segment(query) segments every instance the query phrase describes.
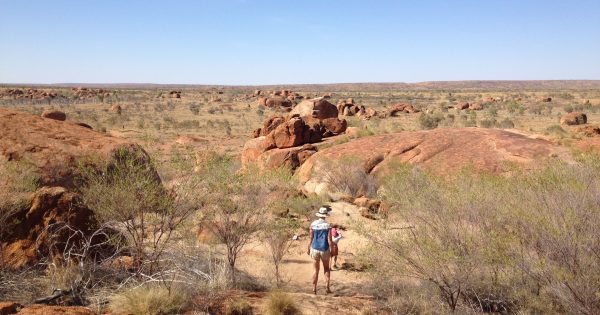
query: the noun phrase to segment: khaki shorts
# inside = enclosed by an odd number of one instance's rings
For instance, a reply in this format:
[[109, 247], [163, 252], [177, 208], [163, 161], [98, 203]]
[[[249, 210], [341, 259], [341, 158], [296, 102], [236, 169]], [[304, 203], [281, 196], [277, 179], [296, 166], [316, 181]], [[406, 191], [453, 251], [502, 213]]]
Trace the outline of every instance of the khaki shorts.
[[330, 250], [322, 251], [311, 248], [309, 253], [311, 258], [314, 260], [320, 260], [325, 261], [329, 259], [330, 257]]

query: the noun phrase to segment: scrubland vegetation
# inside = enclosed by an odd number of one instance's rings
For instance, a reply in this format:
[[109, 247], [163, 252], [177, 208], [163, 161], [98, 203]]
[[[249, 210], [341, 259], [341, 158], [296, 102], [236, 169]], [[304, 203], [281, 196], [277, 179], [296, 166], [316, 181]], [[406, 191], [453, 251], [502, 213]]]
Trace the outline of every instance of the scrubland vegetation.
[[[137, 141], [149, 154], [118, 151], [112, 163], [96, 158], [78, 160], [75, 174], [77, 206], [93, 212], [93, 225], [82, 227], [54, 221], [50, 226], [40, 264], [16, 270], [6, 268], [0, 255], [0, 300], [39, 301], [61, 305], [84, 305], [97, 312], [110, 311], [116, 314], [176, 314], [195, 311], [230, 314], [302, 314], [302, 281], [290, 284], [289, 277], [308, 279], [311, 274], [298, 274], [288, 266], [304, 264], [308, 225], [322, 203], [342, 204], [350, 199], [369, 198], [385, 204], [385, 212], [340, 225], [340, 231], [359, 234], [351, 243], [341, 244], [362, 253], [356, 257], [345, 251], [340, 258], [342, 268], [332, 275], [334, 291], [339, 283], [339, 297], [350, 298], [364, 295], [374, 298], [363, 308], [363, 314], [465, 314], [488, 313], [517, 314], [600, 314], [600, 156], [576, 153], [574, 161], [549, 161], [526, 170], [516, 166], [501, 174], [489, 174], [468, 167], [455, 174], [434, 174], [421, 167], [399, 164], [387, 168], [388, 174], [376, 177], [356, 158], [329, 159], [322, 180], [330, 188], [330, 194], [317, 195], [302, 192], [297, 177], [286, 167], [270, 169], [239, 165], [239, 154], [251, 131], [272, 114], [284, 114], [284, 110], [258, 105], [242, 91], [213, 92], [184, 90], [182, 100], [156, 98], [156, 91], [131, 90], [90, 101], [64, 99], [36, 104], [22, 100], [3, 100], [3, 104], [39, 115], [45, 109], [65, 110], [70, 120], [89, 123], [96, 131]], [[332, 95], [340, 99], [353, 97], [356, 103], [383, 111], [395, 102], [408, 102], [421, 111], [392, 117], [345, 117], [354, 131], [321, 144], [319, 150], [370, 136], [400, 131], [463, 127], [515, 129], [567, 146], [584, 137], [572, 127], [559, 124], [560, 115], [583, 110], [597, 120], [600, 96], [596, 90], [568, 91], [489, 91], [457, 90], [411, 91], [341, 91]], [[0, 240], [20, 222], [15, 213], [25, 214], [41, 181], [34, 168], [25, 160], [0, 164]], [[459, 110], [447, 106], [461, 102], [479, 102], [492, 94], [497, 101], [482, 102], [482, 110]], [[241, 292], [264, 292], [260, 304]], [[263, 262], [249, 259], [260, 248], [267, 254]], [[123, 105], [122, 112], [108, 110], [115, 104]], [[540, 96], [552, 96], [552, 103], [539, 101]], [[352, 274], [353, 280], [345, 282], [341, 275]]]
[[600, 209], [600, 161], [598, 156], [584, 156], [575, 164], [556, 162], [537, 170], [526, 173], [517, 171], [511, 176], [476, 174], [468, 170], [454, 176], [444, 178], [433, 176], [415, 168], [402, 166], [382, 184], [379, 194], [393, 206], [388, 218], [375, 228], [364, 231], [377, 250], [369, 249], [365, 258], [373, 265], [373, 286], [386, 301], [394, 313], [467, 313], [490, 312], [530, 314], [565, 313], [580, 314], [597, 314], [600, 310], [598, 269], [600, 262], [598, 237]]
[[[99, 310], [107, 303], [116, 313], [137, 314], [175, 314], [191, 308], [202, 309], [210, 306], [194, 305], [194, 296], [206, 294], [215, 298], [233, 288], [251, 288], [260, 284], [251, 279], [237, 276], [236, 261], [242, 249], [251, 241], [262, 237], [259, 232], [272, 230], [275, 234], [264, 235], [271, 247], [275, 271], [287, 251], [297, 225], [292, 224], [284, 217], [280, 217], [283, 196], [291, 195], [294, 188], [289, 170], [279, 170], [259, 173], [255, 170], [239, 171], [234, 161], [229, 157], [210, 152], [196, 157], [187, 153], [181, 154], [168, 163], [148, 162], [148, 157], [136, 155], [124, 150], [117, 153], [117, 163], [105, 163], [102, 168], [90, 168], [87, 160], [81, 161], [79, 180], [81, 203], [93, 210], [97, 224], [85, 231], [60, 223], [53, 225], [51, 233], [57, 236], [57, 243], [47, 245], [62, 250], [53, 254], [41, 267], [15, 272], [2, 268], [0, 275], [2, 299], [14, 299], [24, 302], [57, 293], [59, 297], [54, 303], [69, 305], [90, 305]], [[36, 179], [17, 172], [10, 165], [2, 167], [2, 174], [13, 179], [3, 192], [17, 197], [22, 192], [31, 192]], [[12, 223], [7, 221], [21, 202], [27, 204], [30, 200], [25, 196], [23, 200], [3, 199], [2, 210], [2, 228], [10, 229]], [[223, 245], [223, 252], [217, 247], [199, 248], [196, 244], [197, 233], [209, 233], [214, 240], [215, 246]], [[160, 180], [160, 176], [177, 178], [164, 187]], [[195, 164], [189, 161], [196, 158], [202, 161], [200, 169], [192, 170]], [[153, 165], [165, 173], [160, 175], [155, 171]], [[277, 270], [275, 286], [281, 281]], [[68, 239], [58, 237], [68, 233]]]
[[[584, 155], [575, 163], [555, 162], [527, 173], [515, 168], [510, 176], [476, 173], [468, 169], [448, 177], [435, 176], [417, 168], [401, 165], [382, 182], [375, 183], [355, 170], [340, 167], [347, 176], [336, 177], [348, 180], [340, 187], [362, 189], [365, 181], [377, 186], [377, 195], [392, 206], [386, 218], [368, 226], [357, 226], [369, 241], [364, 258], [372, 284], [372, 291], [380, 300], [380, 307], [393, 313], [470, 313], [489, 312], [530, 314], [553, 313], [595, 314], [600, 311], [598, 292], [600, 263], [598, 234], [600, 218], [600, 156]], [[203, 306], [195, 304], [194, 296], [207, 294], [216, 297], [230, 288], [247, 286], [249, 281], [235, 276], [237, 259], [245, 245], [267, 228], [275, 229], [275, 234], [266, 233], [266, 240], [271, 248], [277, 287], [280, 283], [278, 267], [290, 244], [291, 236], [298, 226], [279, 216], [276, 209], [282, 209], [281, 200], [293, 203], [293, 180], [284, 169], [258, 175], [258, 170], [238, 171], [230, 158], [214, 154], [204, 156], [202, 170], [189, 172], [163, 191], [154, 174], [136, 163], [140, 157], [123, 154], [121, 165], [108, 165], [98, 172], [81, 172], [88, 184], [81, 187], [83, 202], [94, 209], [98, 221], [97, 232], [70, 245], [64, 254], [76, 258], [77, 263], [67, 259], [50, 263], [50, 268], [42, 272], [33, 270], [16, 275], [3, 271], [4, 298], [20, 298], [31, 285], [16, 281], [14, 277], [29, 277], [38, 287], [36, 292], [69, 289], [69, 303], [107, 304], [116, 311], [131, 314], [169, 314]], [[276, 291], [268, 297], [268, 314], [296, 314], [297, 310], [292, 298]], [[214, 233], [216, 243], [225, 245], [222, 254], [190, 245], [196, 236], [188, 232], [199, 227]], [[33, 181], [24, 176], [11, 188], [26, 191]], [[229, 304], [230, 314], [248, 314], [247, 306]], [[118, 230], [120, 237], [93, 242], [92, 238], [110, 236], [112, 230]], [[185, 162], [178, 161], [170, 171], [186, 171]], [[134, 258], [128, 263], [114, 259], [126, 254]]]

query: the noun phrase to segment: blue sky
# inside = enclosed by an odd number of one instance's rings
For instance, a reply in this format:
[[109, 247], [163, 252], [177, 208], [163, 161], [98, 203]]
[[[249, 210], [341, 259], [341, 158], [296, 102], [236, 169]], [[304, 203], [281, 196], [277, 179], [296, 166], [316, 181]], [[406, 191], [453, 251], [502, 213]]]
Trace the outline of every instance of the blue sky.
[[0, 83], [128, 83], [246, 84], [332, 83], [347, 82], [412, 82], [442, 80], [579, 79], [600, 79], [600, 0], [548, 0], [366, 1], [283, 1], [227, 0], [215, 1], [89, 0], [65, 1], [0, 0]]

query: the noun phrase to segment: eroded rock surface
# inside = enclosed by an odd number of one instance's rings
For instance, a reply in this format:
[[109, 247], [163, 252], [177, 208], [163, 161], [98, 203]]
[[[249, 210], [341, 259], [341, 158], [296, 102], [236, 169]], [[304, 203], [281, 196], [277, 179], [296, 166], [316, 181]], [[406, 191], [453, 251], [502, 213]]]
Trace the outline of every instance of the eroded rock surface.
[[296, 175], [305, 186], [307, 192], [313, 192], [315, 187], [322, 185], [322, 174], [330, 165], [347, 157], [352, 158], [355, 163], [360, 163], [366, 171], [380, 178], [384, 176], [399, 163], [406, 163], [418, 165], [437, 173], [446, 173], [458, 170], [465, 167], [472, 167], [476, 169], [498, 173], [504, 172], [509, 169], [508, 163], [516, 163], [525, 167], [532, 166], [541, 160], [554, 156], [569, 157], [566, 149], [559, 147], [548, 141], [534, 138], [504, 130], [494, 129], [468, 128], [457, 128], [455, 129], [437, 129], [426, 131], [414, 131], [372, 136], [362, 138], [321, 150], [313, 155], [296, 171]]

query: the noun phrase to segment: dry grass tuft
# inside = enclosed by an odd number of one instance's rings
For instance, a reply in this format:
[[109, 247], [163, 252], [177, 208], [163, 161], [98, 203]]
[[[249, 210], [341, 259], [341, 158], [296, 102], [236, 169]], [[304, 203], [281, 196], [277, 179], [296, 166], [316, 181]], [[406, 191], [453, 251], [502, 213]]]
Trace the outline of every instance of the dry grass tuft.
[[165, 287], [157, 285], [147, 285], [116, 294], [111, 298], [110, 305], [110, 310], [116, 314], [147, 315], [151, 315], [180, 314], [188, 308], [190, 299], [188, 295], [183, 293], [179, 290], [173, 289], [169, 290]]
[[253, 310], [251, 306], [246, 299], [241, 298], [237, 298], [239, 299], [232, 300], [228, 302], [225, 306], [225, 314], [228, 315], [250, 315], [254, 314]]
[[269, 294], [267, 298], [266, 305], [266, 314], [271, 315], [292, 315], [301, 314], [296, 302], [293, 297], [286, 293], [277, 291]]

